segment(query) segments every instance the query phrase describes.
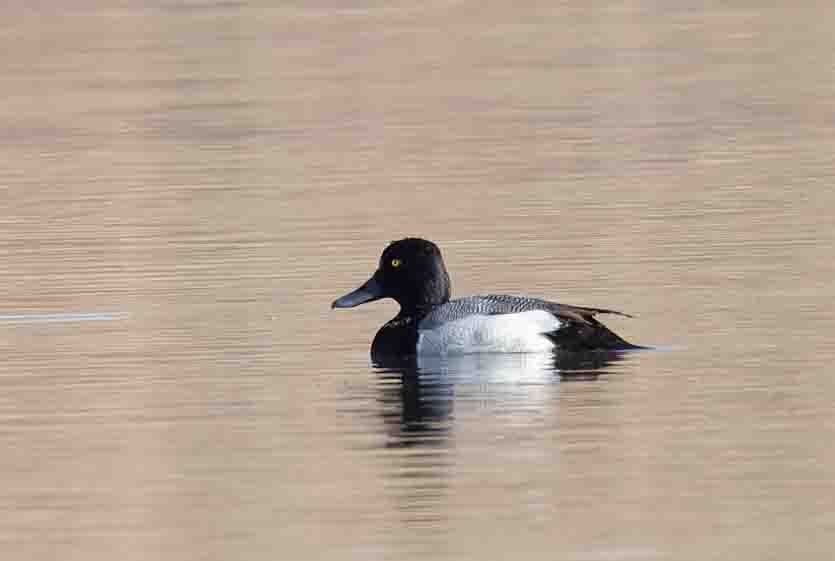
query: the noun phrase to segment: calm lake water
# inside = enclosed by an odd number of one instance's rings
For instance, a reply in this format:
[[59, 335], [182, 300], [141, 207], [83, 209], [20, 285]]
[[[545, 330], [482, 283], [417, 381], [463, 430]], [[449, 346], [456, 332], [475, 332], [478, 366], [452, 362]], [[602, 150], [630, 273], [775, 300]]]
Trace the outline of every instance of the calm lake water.
[[[835, 287], [835, 66], [834, 4], [707, 3], [696, 9], [654, 2], [532, 3], [512, 7], [470, 2], [89, 2], [16, 4], [0, 8], [2, 103], [0, 107], [0, 351], [0, 557], [19, 560], [410, 560], [560, 559], [609, 561], [663, 559], [829, 559], [835, 543], [835, 380]], [[333, 312], [329, 302], [368, 278], [385, 243], [407, 235], [427, 236], [443, 249], [456, 295], [503, 291], [635, 313], [604, 320], [625, 339], [662, 348], [577, 371], [557, 371], [545, 356], [482, 356], [428, 360], [409, 369], [372, 366], [367, 352], [376, 328], [397, 312], [391, 301]]]

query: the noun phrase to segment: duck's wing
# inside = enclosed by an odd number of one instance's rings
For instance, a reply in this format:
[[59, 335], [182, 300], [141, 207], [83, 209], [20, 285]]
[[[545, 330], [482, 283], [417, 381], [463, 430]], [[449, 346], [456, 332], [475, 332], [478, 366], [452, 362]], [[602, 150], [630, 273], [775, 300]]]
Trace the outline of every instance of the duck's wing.
[[591, 324], [596, 323], [593, 317], [597, 314], [614, 314], [632, 317], [622, 312], [607, 309], [583, 307], [566, 305], [535, 298], [505, 295], [485, 295], [466, 297], [452, 300], [432, 310], [421, 322], [420, 328], [430, 328], [447, 322], [454, 321], [473, 315], [495, 315], [512, 314], [538, 310], [548, 311], [559, 319]]

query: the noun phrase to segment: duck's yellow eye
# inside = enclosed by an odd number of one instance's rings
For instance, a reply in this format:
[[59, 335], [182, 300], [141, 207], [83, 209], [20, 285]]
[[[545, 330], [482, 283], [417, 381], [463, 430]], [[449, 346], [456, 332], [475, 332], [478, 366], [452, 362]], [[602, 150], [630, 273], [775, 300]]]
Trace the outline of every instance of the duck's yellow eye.
[[403, 262], [399, 259], [397, 258], [393, 258], [390, 263], [393, 268], [398, 268], [402, 263]]

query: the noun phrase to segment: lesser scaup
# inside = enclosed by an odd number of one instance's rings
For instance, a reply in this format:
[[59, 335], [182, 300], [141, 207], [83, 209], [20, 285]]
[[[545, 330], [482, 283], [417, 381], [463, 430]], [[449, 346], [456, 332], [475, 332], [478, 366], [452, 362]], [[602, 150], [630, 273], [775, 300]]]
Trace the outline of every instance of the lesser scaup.
[[383, 298], [392, 298], [401, 306], [400, 312], [377, 332], [372, 345], [372, 356], [433, 355], [486, 352], [593, 351], [598, 350], [616, 351], [643, 348], [629, 343], [611, 331], [593, 316], [600, 314], [629, 315], [613, 310], [566, 305], [535, 298], [504, 295], [472, 296], [450, 300], [450, 280], [439, 249], [432, 241], [416, 238], [407, 238], [391, 243], [381, 254], [378, 268], [371, 278], [357, 289], [335, 300], [331, 308], [349, 308]]

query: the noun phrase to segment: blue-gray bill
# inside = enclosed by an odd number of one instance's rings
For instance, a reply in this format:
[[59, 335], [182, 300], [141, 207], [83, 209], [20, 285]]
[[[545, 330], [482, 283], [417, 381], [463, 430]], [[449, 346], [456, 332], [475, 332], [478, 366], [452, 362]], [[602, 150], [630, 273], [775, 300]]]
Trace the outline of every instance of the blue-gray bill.
[[381, 285], [372, 277], [360, 287], [353, 291], [348, 293], [332, 302], [332, 308], [349, 308], [353, 307], [382, 298], [384, 296]]

